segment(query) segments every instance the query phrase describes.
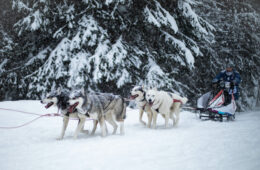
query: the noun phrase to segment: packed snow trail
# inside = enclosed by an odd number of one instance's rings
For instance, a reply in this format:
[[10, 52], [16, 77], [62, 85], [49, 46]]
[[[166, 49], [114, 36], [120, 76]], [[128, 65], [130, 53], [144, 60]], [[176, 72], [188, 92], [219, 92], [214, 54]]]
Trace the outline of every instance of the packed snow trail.
[[[216, 170], [225, 169], [248, 170], [258, 170], [260, 166], [260, 132], [260, 111], [255, 111], [243, 113], [237, 113], [235, 122], [224, 122], [202, 121], [194, 114], [186, 111], [182, 111], [180, 121], [178, 127], [164, 128], [164, 121], [162, 117], [158, 116], [157, 129], [149, 129], [140, 124], [138, 120], [138, 110], [127, 108], [127, 118], [125, 122], [125, 135], [111, 135], [112, 131], [112, 127], [107, 124], [109, 131], [109, 135], [102, 139], [99, 127], [94, 136], [89, 136], [85, 134], [80, 134], [77, 140], [73, 139], [73, 134], [76, 128], [77, 121], [71, 120], [67, 129], [64, 140], [60, 141], [55, 139], [60, 135], [62, 123], [62, 118], [58, 117], [45, 117], [27, 126], [18, 129], [6, 130], [0, 129], [0, 170], [35, 170], [39, 169], [58, 170], [69, 170], [73, 169], [80, 170], [130, 170], [134, 169], [167, 170], [179, 169], [184, 170], [191, 170], [211, 169]], [[5, 108], [14, 109], [41, 114], [57, 112], [54, 108], [46, 110], [42, 104], [38, 101], [15, 101], [13, 102], [0, 102], [0, 108]], [[0, 110], [0, 126], [14, 126], [30, 120], [36, 116], [22, 114], [10, 111]], [[85, 129], [91, 130], [92, 126], [92, 121], [87, 121], [85, 125]], [[142, 118], [147, 121], [146, 115]]]

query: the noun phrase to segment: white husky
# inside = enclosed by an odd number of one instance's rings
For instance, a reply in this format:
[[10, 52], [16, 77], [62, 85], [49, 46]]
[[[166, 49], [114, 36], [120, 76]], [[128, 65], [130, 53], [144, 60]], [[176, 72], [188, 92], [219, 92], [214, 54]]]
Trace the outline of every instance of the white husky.
[[[182, 97], [176, 94], [168, 92], [162, 91], [158, 91], [155, 89], [151, 89], [147, 91], [146, 95], [146, 99], [149, 104], [150, 105], [153, 112], [153, 128], [156, 128], [157, 114], [160, 113], [165, 117], [165, 126], [167, 129], [168, 125], [169, 118], [171, 118], [175, 127], [178, 124], [181, 105], [186, 103], [189, 100], [185, 97]], [[175, 115], [175, 119], [174, 117]]]
[[145, 99], [145, 96], [146, 92], [143, 86], [135, 86], [131, 91], [131, 99], [134, 99], [137, 105], [138, 105], [139, 111], [139, 120], [142, 124], [146, 125], [146, 124], [142, 119], [142, 118], [144, 111], [147, 113], [148, 119], [148, 125], [149, 129], [151, 127], [152, 115], [151, 107]]

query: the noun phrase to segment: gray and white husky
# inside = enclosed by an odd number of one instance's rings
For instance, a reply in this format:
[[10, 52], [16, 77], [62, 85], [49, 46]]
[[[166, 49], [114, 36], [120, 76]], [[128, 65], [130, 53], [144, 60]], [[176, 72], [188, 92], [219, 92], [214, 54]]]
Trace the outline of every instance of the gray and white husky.
[[143, 86], [135, 86], [131, 91], [131, 96], [130, 98], [135, 100], [136, 103], [139, 109], [139, 120], [142, 124], [146, 125], [146, 122], [143, 121], [142, 118], [144, 112], [146, 112], [148, 117], [148, 125], [149, 129], [151, 127], [152, 117], [152, 112], [151, 107], [148, 103], [145, 98], [146, 92], [146, 91]]
[[[77, 109], [79, 118], [83, 119], [84, 118], [89, 117], [97, 121], [94, 124], [94, 126], [92, 131], [91, 134], [94, 134], [97, 126], [98, 121], [100, 124], [101, 129], [102, 133], [102, 136], [106, 136], [107, 132], [107, 130], [105, 120], [109, 122], [113, 127], [114, 128], [113, 133], [114, 134], [116, 133], [118, 125], [115, 121], [119, 122], [120, 124], [120, 135], [124, 134], [124, 121], [126, 117], [126, 104], [124, 100], [125, 99], [118, 95], [114, 95], [110, 93], [97, 93], [89, 94], [85, 93], [83, 89], [79, 91], [75, 91], [71, 93], [69, 101], [70, 107], [69, 111], [71, 112], [75, 109]], [[78, 129], [80, 129], [84, 125], [80, 122], [78, 125]]]
[[[43, 99], [41, 101], [42, 104], [48, 104], [44, 107], [47, 109], [53, 106], [58, 108], [63, 116], [63, 124], [61, 134], [58, 138], [59, 140], [63, 139], [67, 126], [68, 126], [69, 118], [79, 118], [76, 110], [73, 110], [72, 113], [69, 113], [68, 110], [69, 105], [68, 103], [70, 94], [68, 90], [61, 90], [60, 88], [57, 90], [53, 91], [50, 93]], [[84, 126], [79, 130], [84, 133], [88, 133], [88, 130], [83, 130]], [[77, 138], [78, 133], [79, 132], [75, 131], [74, 136], [74, 138]], [[84, 123], [82, 124], [84, 125], [85, 119], [80, 119], [79, 121]]]

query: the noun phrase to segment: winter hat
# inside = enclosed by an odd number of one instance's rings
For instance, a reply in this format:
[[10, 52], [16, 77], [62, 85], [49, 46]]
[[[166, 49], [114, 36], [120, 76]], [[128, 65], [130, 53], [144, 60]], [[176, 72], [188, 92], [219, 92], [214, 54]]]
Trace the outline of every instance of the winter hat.
[[234, 63], [231, 61], [229, 60], [225, 62], [225, 68], [228, 72], [229, 69], [231, 72], [234, 67]]

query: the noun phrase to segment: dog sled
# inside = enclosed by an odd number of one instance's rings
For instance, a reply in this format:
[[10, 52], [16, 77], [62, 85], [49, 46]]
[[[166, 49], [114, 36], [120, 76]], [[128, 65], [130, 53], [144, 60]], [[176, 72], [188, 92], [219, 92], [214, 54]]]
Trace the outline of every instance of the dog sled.
[[199, 118], [203, 120], [211, 120], [220, 121], [227, 120], [227, 121], [236, 119], [235, 118], [235, 113], [237, 108], [234, 96], [234, 92], [233, 89], [222, 89], [216, 94], [215, 95], [213, 90], [204, 94], [197, 100], [197, 104], [196, 113], [199, 113]]

